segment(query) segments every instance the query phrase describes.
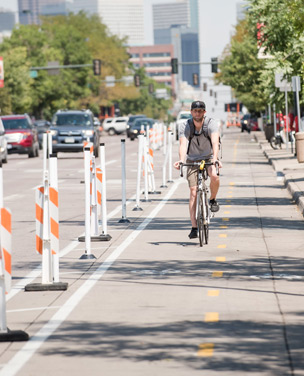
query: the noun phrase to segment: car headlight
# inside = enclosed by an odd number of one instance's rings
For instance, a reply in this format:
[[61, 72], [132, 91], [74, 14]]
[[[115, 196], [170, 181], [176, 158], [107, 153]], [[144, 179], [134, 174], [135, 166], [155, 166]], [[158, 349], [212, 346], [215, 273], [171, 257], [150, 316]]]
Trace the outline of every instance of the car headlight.
[[94, 131], [92, 130], [84, 130], [82, 131], [84, 136], [93, 136], [94, 135]]
[[244, 120], [244, 124], [247, 124], [249, 122], [246, 120]]
[[136, 134], [138, 133], [138, 130], [135, 129], [133, 132]]
[[31, 136], [31, 132], [27, 132], [23, 133], [22, 139], [26, 139]]
[[57, 130], [50, 130], [50, 134], [53, 136], [57, 136], [58, 132]]

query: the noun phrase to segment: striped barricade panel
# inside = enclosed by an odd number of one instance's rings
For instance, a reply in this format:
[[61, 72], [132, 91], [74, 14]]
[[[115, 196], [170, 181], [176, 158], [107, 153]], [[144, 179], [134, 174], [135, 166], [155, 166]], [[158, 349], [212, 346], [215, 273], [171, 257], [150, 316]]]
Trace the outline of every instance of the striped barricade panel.
[[50, 201], [50, 228], [51, 236], [50, 234], [51, 244], [51, 250], [53, 255], [55, 254], [59, 254], [59, 215], [58, 196], [58, 192], [54, 187], [50, 187], [49, 189]]
[[96, 168], [97, 186], [97, 197], [98, 215], [102, 214], [101, 213], [102, 197], [102, 173], [101, 168]]
[[45, 187], [41, 186], [37, 188], [36, 193], [36, 251], [40, 254], [42, 255], [43, 249], [43, 213], [44, 193], [44, 188]]
[[3, 257], [4, 265], [5, 287], [7, 294], [11, 288], [11, 259], [12, 247], [11, 224], [11, 212], [5, 208], [1, 208], [1, 249]]

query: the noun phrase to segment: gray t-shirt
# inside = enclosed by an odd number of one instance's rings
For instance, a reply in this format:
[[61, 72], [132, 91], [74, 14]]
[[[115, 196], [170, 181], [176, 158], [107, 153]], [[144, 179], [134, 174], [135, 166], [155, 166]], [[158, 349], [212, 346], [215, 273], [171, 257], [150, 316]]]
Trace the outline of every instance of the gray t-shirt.
[[[211, 144], [208, 138], [204, 136], [204, 132], [208, 132], [209, 137], [211, 138], [211, 134], [214, 133], [219, 132], [219, 127], [213, 118], [205, 117], [204, 121], [203, 126], [199, 134], [195, 133], [191, 141], [189, 152], [187, 155], [187, 160], [194, 161], [205, 159], [209, 159], [213, 157], [213, 152]], [[190, 126], [188, 120], [184, 120], [186, 121], [180, 126], [179, 137], [186, 137], [189, 141], [190, 133]]]

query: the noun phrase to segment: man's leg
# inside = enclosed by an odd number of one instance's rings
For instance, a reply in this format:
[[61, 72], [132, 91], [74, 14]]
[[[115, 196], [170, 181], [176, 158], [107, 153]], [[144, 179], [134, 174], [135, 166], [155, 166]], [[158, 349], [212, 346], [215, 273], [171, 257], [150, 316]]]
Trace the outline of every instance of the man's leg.
[[210, 166], [208, 169], [208, 174], [210, 178], [210, 200], [216, 199], [217, 194], [219, 189], [220, 183], [220, 179], [218, 175], [216, 174], [216, 170], [215, 166]]
[[190, 195], [189, 204], [189, 208], [191, 223], [193, 228], [197, 228], [196, 213], [196, 208], [197, 190], [197, 186], [193, 186], [195, 187], [190, 187]]

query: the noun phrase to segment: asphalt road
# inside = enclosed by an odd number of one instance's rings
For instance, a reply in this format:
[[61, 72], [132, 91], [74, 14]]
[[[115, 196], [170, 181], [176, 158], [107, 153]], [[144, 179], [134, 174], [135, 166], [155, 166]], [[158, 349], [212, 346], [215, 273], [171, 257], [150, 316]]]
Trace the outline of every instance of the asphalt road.
[[[35, 253], [35, 201], [34, 188], [42, 183], [42, 159], [10, 155], [8, 164], [4, 166], [4, 203], [12, 210], [13, 256], [13, 289], [7, 297], [7, 319], [10, 330], [25, 330], [30, 336], [29, 342], [0, 343], [0, 375], [97, 375], [161, 375], [168, 376], [209, 375], [304, 375], [303, 338], [303, 274], [304, 225], [303, 218], [255, 141], [253, 135], [243, 134], [237, 129], [228, 129], [223, 135], [223, 162], [219, 199], [221, 210], [212, 221], [209, 244], [200, 249], [197, 239], [189, 240], [190, 223], [187, 209], [188, 189], [186, 182], [174, 171], [174, 181], [158, 195], [149, 195], [150, 201], [141, 201], [142, 211], [133, 211], [137, 169], [137, 141], [126, 141], [127, 163], [127, 217], [131, 223], [118, 223], [121, 216], [121, 173], [120, 136], [104, 137], [106, 150], [108, 231], [112, 238], [110, 242], [92, 243], [92, 251], [97, 260], [79, 260], [86, 246], [76, 240], [84, 231], [84, 209], [83, 158], [81, 154], [58, 154], [60, 229], [60, 281], [69, 283], [68, 290], [63, 292], [24, 292], [24, 285], [32, 281], [40, 282], [41, 257]], [[156, 187], [162, 184], [161, 169], [164, 157], [160, 149], [154, 153]], [[173, 153], [177, 157], [177, 143]]]

